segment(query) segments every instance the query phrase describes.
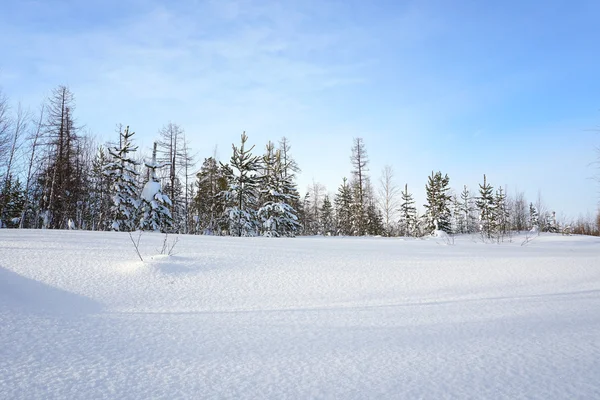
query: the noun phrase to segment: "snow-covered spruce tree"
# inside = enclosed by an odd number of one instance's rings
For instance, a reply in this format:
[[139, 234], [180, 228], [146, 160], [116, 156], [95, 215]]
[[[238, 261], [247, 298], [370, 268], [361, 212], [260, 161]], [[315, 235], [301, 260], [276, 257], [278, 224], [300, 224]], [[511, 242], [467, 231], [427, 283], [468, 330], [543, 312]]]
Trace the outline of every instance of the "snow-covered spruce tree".
[[426, 230], [430, 233], [437, 229], [441, 230], [447, 233], [451, 233], [450, 219], [451, 215], [449, 206], [452, 197], [448, 194], [449, 188], [449, 178], [447, 174], [444, 177], [439, 171], [435, 173], [433, 171], [428, 180], [426, 187], [426, 194], [427, 204], [424, 205], [426, 212], [424, 216], [426, 223]]
[[166, 166], [157, 162], [156, 154], [157, 152], [157, 144], [155, 141], [153, 149], [152, 158], [150, 162], [144, 162], [149, 172], [149, 179], [145, 184], [141, 193], [140, 204], [140, 213], [141, 217], [139, 223], [139, 229], [144, 230], [166, 232], [170, 229], [171, 225], [172, 217], [168, 207], [172, 204], [168, 196], [163, 193], [161, 184], [157, 175], [157, 170]]
[[275, 237], [284, 236], [294, 237], [300, 227], [296, 210], [290, 204], [293, 199], [290, 193], [291, 182], [289, 177], [284, 176], [282, 163], [279, 151], [274, 151], [274, 145], [270, 141], [267, 145], [267, 151], [263, 158], [264, 172], [260, 179], [260, 197], [263, 202], [257, 213], [260, 223], [260, 231], [263, 236]]
[[331, 236], [335, 234], [335, 223], [334, 212], [333, 207], [328, 195], [325, 195], [322, 206], [320, 211], [322, 227], [322, 231], [323, 235], [327, 236]]
[[351, 209], [352, 205], [352, 192], [349, 184], [346, 178], [343, 178], [343, 182], [338, 189], [334, 199], [336, 213], [336, 229], [337, 235], [347, 236], [352, 234], [352, 213]]
[[408, 237], [412, 237], [416, 236], [416, 230], [418, 221], [417, 218], [417, 211], [415, 206], [415, 202], [412, 194], [408, 190], [407, 184], [405, 184], [405, 188], [401, 193], [401, 202], [399, 210], [400, 218], [398, 223], [400, 236]]
[[228, 204], [224, 213], [228, 221], [228, 226], [229, 234], [233, 236], [256, 236], [258, 231], [258, 222], [256, 217], [258, 196], [258, 185], [259, 179], [257, 175], [257, 171], [259, 167], [260, 161], [258, 157], [252, 155], [253, 145], [250, 149], [246, 149], [247, 136], [244, 131], [241, 136], [241, 144], [239, 148], [232, 144], [233, 154], [230, 161], [231, 165], [228, 176], [228, 189], [222, 193], [222, 196]]
[[531, 230], [539, 230], [539, 226], [538, 213], [537, 208], [532, 204], [534, 203], [530, 203], [529, 210], [529, 226]]
[[493, 187], [487, 183], [486, 175], [484, 173], [484, 179], [483, 184], [480, 184], [479, 195], [476, 201], [476, 205], [480, 213], [480, 229], [483, 236], [488, 238], [492, 238], [496, 231], [497, 226], [495, 200], [493, 193]]
[[128, 125], [124, 131], [120, 132], [120, 145], [109, 148], [109, 153], [112, 158], [110, 162], [106, 163], [104, 167], [104, 174], [112, 183], [110, 190], [113, 204], [110, 210], [112, 217], [111, 228], [116, 231], [125, 231], [129, 232], [136, 229], [137, 210], [139, 206], [138, 191], [136, 180], [138, 174], [135, 169], [137, 163], [132, 157], [133, 153], [138, 149], [132, 145], [132, 138], [135, 133], [129, 131]]

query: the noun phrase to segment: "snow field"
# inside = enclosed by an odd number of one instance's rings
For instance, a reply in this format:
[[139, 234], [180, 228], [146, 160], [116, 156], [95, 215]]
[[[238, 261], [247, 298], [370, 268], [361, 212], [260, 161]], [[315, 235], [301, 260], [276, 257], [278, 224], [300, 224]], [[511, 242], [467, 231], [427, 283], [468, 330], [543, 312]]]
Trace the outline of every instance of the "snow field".
[[522, 237], [505, 244], [484, 244], [476, 237], [458, 237], [453, 247], [433, 238], [426, 240], [371, 238], [308, 238], [280, 239], [180, 236], [173, 256], [158, 255], [164, 236], [144, 232], [140, 250], [145, 262], [139, 261], [127, 234], [103, 232], [0, 230], [0, 398], [345, 398], [400, 398], [587, 399], [600, 397], [600, 239], [543, 235], [521, 247]]

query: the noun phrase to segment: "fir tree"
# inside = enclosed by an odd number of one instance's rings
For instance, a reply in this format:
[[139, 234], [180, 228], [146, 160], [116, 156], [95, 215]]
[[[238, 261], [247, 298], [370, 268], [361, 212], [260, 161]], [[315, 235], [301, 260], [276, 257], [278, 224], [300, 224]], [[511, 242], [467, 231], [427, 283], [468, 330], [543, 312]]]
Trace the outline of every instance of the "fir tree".
[[157, 174], [157, 170], [162, 168], [166, 165], [158, 163], [156, 158], [157, 146], [156, 141], [153, 148], [152, 161], [144, 163], [149, 173], [149, 179], [144, 186], [141, 194], [140, 205], [141, 216], [140, 223], [140, 229], [154, 231], [167, 232], [171, 226], [172, 216], [168, 207], [172, 205], [171, 201], [167, 195], [163, 193], [162, 187]]
[[447, 233], [451, 233], [451, 226], [450, 221], [451, 213], [449, 207], [451, 198], [448, 193], [449, 189], [449, 179], [448, 175], [442, 176], [441, 172], [432, 173], [428, 180], [426, 187], [426, 194], [427, 202], [424, 206], [426, 210], [425, 216], [426, 228], [430, 233], [437, 229], [441, 230]]
[[417, 220], [417, 212], [412, 194], [408, 192], [407, 184], [405, 184], [405, 188], [401, 193], [401, 202], [399, 212], [400, 212], [399, 227], [399, 232], [400, 236], [411, 237], [416, 236]]
[[113, 204], [111, 208], [112, 218], [111, 229], [118, 231], [132, 231], [136, 229], [137, 212], [139, 205], [137, 183], [136, 179], [138, 175], [135, 168], [138, 163], [130, 156], [138, 149], [132, 145], [132, 138], [135, 132], [130, 132], [128, 125], [124, 131], [120, 132], [120, 145], [109, 148], [109, 153], [113, 160], [105, 165], [104, 173], [112, 183], [111, 191]]

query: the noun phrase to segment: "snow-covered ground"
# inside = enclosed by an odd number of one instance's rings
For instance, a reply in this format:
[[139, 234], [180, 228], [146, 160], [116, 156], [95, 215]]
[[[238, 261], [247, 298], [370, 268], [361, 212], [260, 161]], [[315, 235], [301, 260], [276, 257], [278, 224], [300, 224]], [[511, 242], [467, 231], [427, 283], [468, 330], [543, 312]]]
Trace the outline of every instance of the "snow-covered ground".
[[139, 261], [127, 234], [66, 231], [0, 230], [0, 398], [9, 399], [279, 398], [528, 399], [600, 399], [600, 239], [543, 235], [522, 247], [523, 236], [504, 244], [484, 244], [475, 237], [459, 237], [452, 246], [440, 239], [326, 238], [265, 239], [180, 236], [173, 256], [158, 256], [163, 240], [162, 235], [145, 233], [141, 239], [141, 253], [146, 262]]

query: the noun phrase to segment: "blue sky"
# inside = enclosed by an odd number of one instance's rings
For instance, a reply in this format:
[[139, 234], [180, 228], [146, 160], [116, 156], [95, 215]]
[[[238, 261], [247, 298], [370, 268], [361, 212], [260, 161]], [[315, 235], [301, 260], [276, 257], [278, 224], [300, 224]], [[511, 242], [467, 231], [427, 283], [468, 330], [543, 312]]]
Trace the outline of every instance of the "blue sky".
[[200, 1], [0, 1], [0, 85], [10, 98], [35, 108], [58, 84], [67, 84], [77, 97], [76, 118], [101, 139], [113, 139], [115, 123], [130, 124], [142, 145], [149, 148], [161, 126], [172, 120], [182, 126], [201, 158], [211, 155], [215, 145], [222, 160], [228, 160], [232, 141], [237, 143], [243, 129], [261, 152], [266, 142], [288, 136], [293, 154], [303, 170], [299, 181], [301, 192], [314, 179], [333, 192], [351, 169], [349, 158], [353, 137], [363, 137], [367, 146], [372, 181], [376, 182], [385, 163], [394, 166], [398, 185], [407, 183], [421, 204], [424, 199], [424, 184], [433, 169], [449, 174], [452, 186], [458, 191], [465, 184], [474, 189], [485, 173], [493, 186], [506, 185], [510, 193], [521, 189], [532, 202], [540, 191], [548, 207], [573, 217], [596, 210], [600, 190], [592, 179], [600, 134], [593, 131], [600, 126], [600, 28], [597, 22], [600, 2], [594, 1], [297, 1], [248, 0]]

